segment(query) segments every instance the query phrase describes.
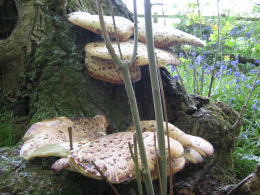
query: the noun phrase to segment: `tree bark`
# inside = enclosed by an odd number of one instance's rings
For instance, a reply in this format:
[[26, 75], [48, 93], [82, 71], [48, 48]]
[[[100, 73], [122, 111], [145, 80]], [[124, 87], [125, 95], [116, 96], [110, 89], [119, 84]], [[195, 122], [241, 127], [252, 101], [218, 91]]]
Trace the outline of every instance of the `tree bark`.
[[[21, 136], [31, 124], [49, 118], [60, 116], [93, 116], [97, 114], [104, 114], [110, 123], [108, 133], [123, 131], [132, 123], [130, 110], [124, 86], [107, 83], [91, 78], [85, 70], [84, 60], [85, 56], [84, 45], [89, 42], [102, 39], [101, 37], [81, 28], [74, 26], [67, 21], [66, 14], [73, 11], [86, 10], [91, 13], [96, 13], [94, 0], [84, 2], [76, 0], [14, 0], [18, 15], [17, 25], [8, 38], [0, 40], [0, 86], [1, 104], [5, 105], [13, 113], [12, 117], [19, 121], [19, 129], [14, 121], [14, 128]], [[172, 78], [166, 69], [161, 68], [162, 79], [165, 92], [169, 121], [187, 133], [200, 136], [208, 140], [214, 145], [215, 151], [214, 156], [207, 159], [200, 165], [187, 165], [185, 170], [176, 175], [176, 192], [187, 191], [202, 194], [216, 190], [222, 185], [235, 182], [235, 177], [232, 170], [233, 166], [232, 154], [240, 128], [235, 129], [231, 128], [238, 114], [222, 102], [212, 103], [206, 98], [190, 95], [185, 92], [177, 81]], [[8, 158], [1, 159], [2, 165], [0, 171], [0, 183], [4, 187], [0, 188], [0, 192], [6, 192], [15, 193], [20, 190], [24, 192], [35, 192], [47, 183], [55, 183], [55, 187], [52, 192], [84, 193], [88, 192], [86, 187], [79, 189], [80, 185], [85, 185], [92, 189], [93, 194], [101, 194], [107, 191], [99, 189], [98, 185], [107, 186], [101, 182], [96, 182], [92, 187], [93, 181], [74, 173], [58, 175], [52, 174], [49, 168], [51, 159], [26, 162], [19, 157], [18, 153], [20, 145], [10, 149], [1, 149], [0, 153]], [[154, 119], [153, 106], [148, 67], [146, 66], [141, 68], [142, 76], [140, 81], [134, 84], [141, 120]], [[121, 1], [113, 0], [112, 3], [117, 14], [132, 20], [132, 15]], [[37, 173], [36, 180], [24, 186], [12, 181], [17, 178], [22, 182], [27, 182], [26, 171], [31, 178]], [[126, 188], [135, 191], [131, 186], [136, 185], [132, 183], [128, 185], [119, 185], [119, 189]], [[15, 158], [20, 164], [8, 164], [10, 158]], [[103, 6], [105, 14], [109, 16], [109, 6]], [[48, 164], [42, 173], [41, 164]], [[36, 184], [36, 182], [43, 180], [43, 184]], [[73, 180], [85, 180], [78, 183]]]

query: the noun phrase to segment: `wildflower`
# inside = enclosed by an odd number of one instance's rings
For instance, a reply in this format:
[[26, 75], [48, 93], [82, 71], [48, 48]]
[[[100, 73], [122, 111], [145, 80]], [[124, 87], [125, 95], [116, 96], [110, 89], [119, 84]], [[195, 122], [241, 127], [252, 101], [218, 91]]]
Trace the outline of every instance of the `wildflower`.
[[174, 77], [172, 77], [178, 81], [179, 80], [179, 76], [178, 75], [174, 75]]
[[170, 65], [171, 72], [174, 72], [176, 69], [176, 67], [172, 65]]
[[243, 139], [248, 139], [247, 135], [243, 132], [242, 131], [240, 138]]
[[196, 52], [192, 52], [192, 56], [196, 56]]
[[256, 87], [260, 82], [258, 79], [255, 84]]
[[183, 52], [180, 52], [179, 57], [184, 57], [184, 56]]
[[259, 64], [260, 62], [260, 60], [256, 60], [255, 63]]
[[251, 88], [251, 85], [249, 84], [246, 85], [248, 86], [246, 87]]
[[231, 108], [235, 99], [234, 97], [230, 99], [229, 105]]
[[255, 113], [255, 111], [260, 111], [260, 109], [258, 107], [258, 100], [256, 99], [252, 101], [254, 101], [254, 104], [252, 105], [252, 109]]
[[252, 74], [257, 73], [257, 70], [255, 69], [251, 69], [249, 73]]
[[240, 74], [240, 72], [235, 72], [234, 75], [236, 77], [240, 77], [241, 72]]
[[[239, 77], [238, 79], [237, 77], [235, 83], [238, 84], [240, 83]], [[237, 88], [237, 87], [238, 86], [234, 87]]]
[[241, 81], [244, 82], [245, 80], [245, 75], [243, 74], [241, 74]]
[[233, 70], [232, 68], [229, 68], [227, 74], [227, 75], [231, 75], [231, 74]]
[[236, 61], [232, 61], [231, 64], [233, 67], [237, 67], [236, 66], [238, 62], [237, 59]]
[[203, 60], [203, 56], [199, 55], [195, 60], [195, 62], [194, 60], [195, 65], [200, 65], [200, 64]]
[[189, 64], [188, 69], [189, 69], [193, 68], [192, 64]]

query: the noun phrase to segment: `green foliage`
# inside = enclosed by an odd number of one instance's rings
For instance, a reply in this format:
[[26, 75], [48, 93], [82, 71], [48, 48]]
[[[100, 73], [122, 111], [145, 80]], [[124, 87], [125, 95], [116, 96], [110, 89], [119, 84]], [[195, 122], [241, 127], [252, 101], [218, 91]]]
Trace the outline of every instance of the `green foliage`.
[[16, 141], [16, 137], [13, 131], [12, 124], [10, 121], [10, 113], [9, 113], [4, 109], [6, 108], [0, 108], [0, 147], [7, 146], [11, 146], [15, 144], [17, 140]]
[[[248, 18], [239, 18], [239, 16], [227, 16], [221, 18], [220, 27], [220, 51], [217, 57], [217, 68], [215, 72], [215, 79], [212, 90], [211, 101], [220, 101], [226, 103], [239, 112], [246, 101], [257, 72], [256, 62], [259, 66], [260, 52], [260, 21]], [[176, 79], [182, 79], [187, 92], [204, 96], [207, 96], [210, 82], [216, 48], [218, 30], [217, 17], [209, 17], [201, 16], [199, 19], [196, 5], [192, 3], [186, 18], [178, 27], [185, 31], [198, 37], [202, 37], [207, 43], [206, 48], [194, 48], [190, 46], [183, 46], [176, 49], [179, 54], [182, 63], [179, 69], [180, 75], [178, 75], [174, 67], [169, 66], [168, 68], [172, 74]], [[260, 78], [258, 78], [257, 84], [246, 109], [243, 115], [243, 121], [242, 128], [236, 146], [234, 154], [234, 166], [237, 177], [241, 179], [255, 170], [256, 164], [260, 162], [260, 110], [259, 106], [260, 102], [260, 86], [259, 82]], [[239, 56], [249, 59], [241, 64]], [[255, 7], [254, 12], [259, 13], [260, 9]], [[200, 33], [200, 23], [202, 28]]]

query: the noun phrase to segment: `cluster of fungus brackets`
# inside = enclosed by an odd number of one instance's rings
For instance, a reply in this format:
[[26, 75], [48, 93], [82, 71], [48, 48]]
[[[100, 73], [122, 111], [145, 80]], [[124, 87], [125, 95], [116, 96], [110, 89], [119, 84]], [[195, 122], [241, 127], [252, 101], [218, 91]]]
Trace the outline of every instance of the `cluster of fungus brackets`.
[[[99, 172], [101, 170], [109, 182], [114, 183], [120, 183], [132, 180], [136, 178], [135, 165], [131, 156], [128, 144], [133, 145], [134, 126], [130, 126], [127, 131], [106, 135], [106, 128], [108, 124], [103, 115], [98, 115], [93, 118], [88, 118], [84, 117], [74, 118], [60, 117], [36, 123], [31, 126], [26, 133], [23, 139], [24, 143], [21, 149], [20, 154], [24, 159], [29, 160], [38, 157], [56, 156], [61, 158], [52, 165], [52, 168], [56, 170], [66, 169], [78, 172], [86, 176], [98, 179], [103, 179]], [[183, 168], [186, 162], [197, 164], [202, 162], [203, 157], [212, 155], [214, 151], [213, 146], [207, 141], [199, 137], [186, 134], [176, 127], [169, 123], [169, 132], [171, 148], [171, 158], [167, 165], [172, 167], [172, 173], [176, 173]], [[168, 48], [175, 45], [187, 44], [195, 46], [205, 46], [204, 42], [193, 36], [171, 27], [157, 26], [154, 24], [153, 29], [155, 48], [157, 63], [159, 67], [169, 64], [178, 65], [180, 64], [178, 57]], [[123, 84], [123, 77], [113, 62], [107, 50], [104, 42], [92, 42], [85, 45], [86, 57], [86, 68], [91, 77], [113, 83]], [[149, 168], [153, 179], [158, 178], [156, 144], [154, 139], [156, 127], [156, 121], [141, 121], [144, 143], [148, 161]], [[120, 41], [122, 56], [124, 60], [130, 59], [133, 46], [133, 40], [129, 38], [133, 35], [134, 25], [132, 22], [116, 15], [115, 19], [118, 37]], [[139, 25], [139, 41], [137, 51], [138, 54], [134, 63], [130, 68], [130, 75], [132, 82], [136, 82], [141, 78], [141, 74], [139, 66], [148, 65], [148, 60], [145, 42], [145, 34], [144, 25]], [[82, 27], [97, 34], [101, 34], [101, 30], [98, 16], [89, 14], [84, 12], [74, 12], [69, 15], [68, 20], [74, 24]], [[105, 24], [110, 37], [115, 38], [116, 35], [111, 17], [105, 16]], [[120, 53], [116, 42], [111, 42], [117, 55]], [[68, 130], [69, 126], [72, 130], [73, 138], [70, 140]], [[138, 153], [139, 162], [138, 167], [142, 168], [139, 154]], [[168, 158], [168, 145], [166, 140], [166, 153]], [[70, 148], [70, 141], [73, 143], [73, 149]]]
[[[156, 24], [153, 24], [153, 31], [154, 37], [155, 51], [157, 59], [157, 63], [159, 67], [169, 64], [176, 65], [181, 65], [177, 55], [170, 50], [169, 47], [185, 44], [196, 46], [205, 46], [205, 42], [194, 36], [169, 26], [164, 26]], [[85, 61], [86, 68], [90, 76], [97, 79], [112, 83], [123, 84], [123, 78], [121, 73], [112, 60], [108, 52], [104, 42], [92, 42], [85, 45], [86, 56]], [[115, 16], [116, 28], [120, 44], [123, 59], [128, 60], [131, 58], [133, 45], [133, 41], [131, 37], [134, 33], [134, 24], [129, 20], [123, 17]], [[140, 24], [138, 28], [139, 33], [138, 38], [140, 42], [138, 42], [137, 55], [135, 63], [130, 68], [130, 77], [132, 82], [139, 81], [141, 77], [140, 66], [148, 65], [148, 61], [146, 45], [144, 24]], [[101, 29], [98, 15], [94, 15], [84, 12], [74, 12], [69, 15], [68, 20], [72, 23], [95, 33], [101, 34]], [[114, 28], [113, 21], [111, 16], [104, 16], [105, 25], [108, 33], [111, 38], [115, 38], [116, 34]], [[115, 50], [116, 54], [119, 55], [119, 50], [116, 42], [112, 42], [112, 46]]]
[[[128, 143], [133, 147], [134, 126], [130, 125], [127, 131], [106, 135], [106, 128], [108, 124], [103, 115], [98, 115], [93, 118], [79, 117], [81, 118], [74, 118], [60, 117], [36, 123], [30, 127], [24, 136], [23, 140], [25, 141], [20, 151], [20, 155], [27, 160], [39, 157], [57, 156], [62, 157], [51, 166], [56, 170], [66, 169], [80, 173], [88, 177], [99, 179], [103, 179], [99, 172], [101, 170], [109, 182], [114, 183], [120, 183], [130, 181], [136, 179], [135, 165], [132, 159]], [[202, 162], [202, 157], [212, 155], [214, 150], [211, 144], [207, 141], [199, 137], [186, 134], [176, 127], [169, 123], [170, 140], [171, 148], [171, 159], [168, 165], [172, 167], [172, 173], [176, 173], [182, 169], [187, 161], [196, 164]], [[141, 121], [144, 143], [149, 167], [153, 179], [158, 179], [157, 164], [157, 155], [155, 145], [154, 133], [156, 125], [155, 121]], [[73, 133], [72, 144], [74, 149], [70, 150], [70, 143], [68, 129], [71, 126]], [[139, 154], [138, 152], [139, 164], [139, 168], [142, 168]], [[166, 140], [166, 153], [168, 157], [168, 145]], [[100, 169], [98, 171], [92, 162]]]

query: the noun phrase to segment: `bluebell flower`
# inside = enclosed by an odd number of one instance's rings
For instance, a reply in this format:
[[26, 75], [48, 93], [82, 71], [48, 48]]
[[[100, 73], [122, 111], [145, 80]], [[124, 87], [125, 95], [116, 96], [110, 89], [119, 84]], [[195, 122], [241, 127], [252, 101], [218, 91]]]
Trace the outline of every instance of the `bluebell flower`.
[[254, 104], [252, 106], [253, 111], [259, 111], [260, 109], [258, 107], [258, 100], [256, 99], [252, 101], [254, 101]]
[[178, 75], [174, 75], [174, 77], [172, 77], [178, 81], [179, 80], [179, 76]]
[[238, 63], [239, 57], [239, 53], [238, 55], [237, 53], [236, 58], [237, 63]]
[[259, 64], [260, 62], [260, 60], [257, 60], [254, 62]]
[[247, 135], [243, 132], [242, 131], [240, 138], [243, 139], [248, 139]]
[[188, 69], [194, 68], [193, 67], [193, 65], [191, 64], [189, 64]]
[[244, 82], [245, 80], [245, 75], [243, 74], [241, 74], [241, 81]]
[[170, 66], [171, 72], [174, 72], [176, 69], [176, 67], [172, 65]]
[[184, 56], [183, 52], [180, 52], [179, 55], [179, 57], [184, 57]]
[[228, 68], [228, 70], [227, 75], [231, 75], [233, 70], [232, 68]]
[[257, 73], [257, 70], [255, 69], [251, 69], [249, 73], [252, 74]]
[[249, 84], [246, 85], [248, 86], [246, 87], [251, 88], [251, 85]]
[[238, 78], [237, 77], [235, 83], [238, 84], [240, 83], [240, 79]]
[[196, 66], [197, 65], [201, 65], [200, 64], [203, 60], [203, 56], [199, 55], [199, 57], [198, 55], [194, 62]]
[[250, 40], [253, 42], [255, 42], [255, 39], [253, 38]]
[[231, 107], [232, 106], [235, 99], [234, 97], [230, 99], [229, 106]]
[[236, 66], [238, 62], [237, 59], [236, 61], [232, 61], [231, 64], [233, 67], [237, 67]]
[[204, 34], [203, 35], [203, 39], [207, 40], [208, 38], [208, 36]]
[[196, 52], [192, 52], [192, 56], [196, 56]]
[[235, 72], [234, 75], [236, 77], [240, 77], [241, 73], [239, 72]]
[[258, 79], [255, 84], [256, 87], [260, 82]]

